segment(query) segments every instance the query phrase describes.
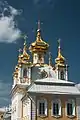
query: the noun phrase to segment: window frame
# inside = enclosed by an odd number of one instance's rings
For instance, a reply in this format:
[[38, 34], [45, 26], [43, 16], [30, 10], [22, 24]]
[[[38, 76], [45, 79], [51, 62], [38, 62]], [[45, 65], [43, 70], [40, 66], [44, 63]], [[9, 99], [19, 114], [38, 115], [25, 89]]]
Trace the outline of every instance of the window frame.
[[[45, 99], [40, 99], [42, 100], [38, 100], [37, 103], [37, 116], [44, 117], [48, 116], [47, 115], [47, 100]], [[45, 105], [45, 109], [44, 114], [40, 114], [40, 113], [39, 109], [40, 111], [39, 106], [40, 103], [44, 103]]]
[[[28, 76], [27, 74], [28, 74], [28, 71], [27, 68], [25, 68], [23, 69], [23, 78], [27, 78]], [[24, 71], [26, 73], [26, 75], [24, 75]], [[26, 72], [25, 71], [26, 71]]]
[[[66, 116], [70, 118], [72, 118], [76, 116], [76, 108], [75, 103], [75, 99], [68, 99], [66, 102]], [[72, 104], [72, 110], [73, 108], [72, 112], [72, 115], [68, 115], [67, 110], [67, 105], [68, 103]]]
[[[52, 104], [52, 108], [51, 111], [52, 109], [51, 115], [52, 113], [52, 116], [57, 118], [61, 117], [62, 111], [61, 104], [61, 100], [59, 99], [54, 99], [53, 101], [52, 99], [52, 102], [51, 106]], [[53, 114], [53, 105], [54, 103], [58, 103], [59, 108], [58, 115]]]
[[60, 79], [63, 80], [65, 79], [64, 72], [62, 69], [60, 72]]

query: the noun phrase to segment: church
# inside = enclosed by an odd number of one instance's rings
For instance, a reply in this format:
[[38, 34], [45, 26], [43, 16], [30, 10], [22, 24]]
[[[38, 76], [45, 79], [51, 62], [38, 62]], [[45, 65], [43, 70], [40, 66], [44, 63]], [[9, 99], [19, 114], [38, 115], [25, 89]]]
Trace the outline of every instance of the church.
[[[70, 81], [69, 80], [69, 76], [68, 65], [66, 61], [66, 59], [62, 54], [60, 43], [60, 40], [58, 40], [58, 48], [57, 53], [54, 64], [52, 64], [52, 59], [51, 55], [48, 50], [49, 50], [49, 44], [42, 39], [40, 26], [40, 22], [38, 22], [38, 29], [37, 29], [35, 41], [33, 41], [28, 49], [25, 37], [24, 40], [23, 50], [19, 52], [17, 66], [16, 64], [15, 69], [13, 75], [13, 83], [11, 91], [11, 97], [12, 97], [11, 101], [12, 111], [11, 116], [11, 120], [58, 120], [56, 119], [63, 120], [80, 120], [80, 90], [77, 88], [75, 83]], [[49, 53], [48, 62], [47, 64], [45, 58], [47, 53]], [[28, 53], [29, 50], [31, 53], [31, 57]]]

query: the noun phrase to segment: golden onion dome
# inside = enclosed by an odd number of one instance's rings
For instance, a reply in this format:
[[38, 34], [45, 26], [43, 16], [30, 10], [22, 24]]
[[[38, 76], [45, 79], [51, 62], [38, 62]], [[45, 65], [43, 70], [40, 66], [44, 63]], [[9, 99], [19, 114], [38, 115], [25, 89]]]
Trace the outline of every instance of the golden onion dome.
[[29, 48], [31, 52], [46, 52], [48, 50], [49, 44], [42, 40], [41, 36], [40, 23], [39, 21], [38, 24], [38, 28], [37, 32], [36, 41], [31, 44], [30, 48]]
[[26, 40], [24, 41], [23, 54], [21, 55], [21, 59], [22, 58], [25, 60], [29, 60], [30, 58], [29, 54], [26, 52], [27, 50]]
[[26, 40], [25, 39], [24, 44], [23, 51], [21, 55], [21, 49], [19, 50], [18, 63], [25, 63], [30, 59], [30, 55], [26, 52], [27, 50]]
[[61, 53], [60, 40], [59, 38], [58, 42], [59, 46], [58, 44], [58, 55], [56, 59], [55, 58], [55, 62], [57, 65], [64, 66], [65, 66], [65, 62], [66, 60], [62, 54]]

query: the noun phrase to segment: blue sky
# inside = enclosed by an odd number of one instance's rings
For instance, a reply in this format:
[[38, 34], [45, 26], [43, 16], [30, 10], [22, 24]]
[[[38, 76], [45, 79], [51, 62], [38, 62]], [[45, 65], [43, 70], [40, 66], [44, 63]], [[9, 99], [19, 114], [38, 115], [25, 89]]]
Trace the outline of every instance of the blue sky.
[[78, 0], [52, 0], [16, 0], [7, 0], [7, 2], [3, 1], [5, 0], [0, 0], [0, 106], [4, 106], [9, 104], [10, 102], [10, 91], [13, 80], [12, 81], [12, 76], [14, 69], [14, 68], [17, 63], [18, 49], [23, 46], [23, 40], [22, 38], [18, 39], [20, 35], [20, 33], [26, 33], [28, 37], [27, 41], [28, 45], [29, 46], [31, 42], [35, 40], [37, 26], [36, 22], [40, 19], [43, 24], [41, 24], [42, 34], [42, 38], [47, 42], [50, 44], [50, 51], [52, 52], [53, 64], [57, 54], [57, 39], [59, 38], [61, 39], [61, 43], [62, 51], [63, 54], [67, 60], [69, 67], [69, 79], [74, 82], [79, 83], [80, 81], [80, 53], [79, 55], [80, 47], [80, 1]]

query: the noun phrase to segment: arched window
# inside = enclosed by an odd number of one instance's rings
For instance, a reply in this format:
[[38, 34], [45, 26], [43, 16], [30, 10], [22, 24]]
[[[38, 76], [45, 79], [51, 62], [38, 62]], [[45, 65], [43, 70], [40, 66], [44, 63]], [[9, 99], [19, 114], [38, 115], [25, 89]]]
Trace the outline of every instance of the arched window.
[[38, 116], [47, 116], [47, 100], [45, 99], [40, 99], [42, 100], [38, 100], [37, 103], [37, 109], [38, 111], [37, 112]]
[[27, 70], [26, 67], [23, 71], [23, 77], [27, 77]]
[[52, 102], [52, 116], [56, 117], [60, 117], [61, 115], [61, 101], [58, 99], [54, 100]]
[[71, 117], [75, 116], [75, 100], [73, 99], [68, 99], [66, 103], [66, 110], [67, 116], [71, 116], [69, 117], [73, 116]]
[[60, 75], [61, 80], [64, 80], [64, 71], [62, 71], [61, 70]]

